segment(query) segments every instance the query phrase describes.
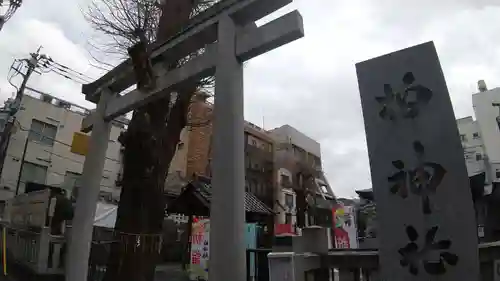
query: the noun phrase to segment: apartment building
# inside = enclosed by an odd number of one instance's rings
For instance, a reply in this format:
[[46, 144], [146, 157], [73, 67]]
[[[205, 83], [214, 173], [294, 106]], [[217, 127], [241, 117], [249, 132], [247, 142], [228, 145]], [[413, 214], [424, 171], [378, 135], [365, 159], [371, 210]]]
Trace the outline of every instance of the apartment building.
[[[244, 132], [245, 150], [245, 161], [246, 173], [245, 188], [263, 202], [271, 208], [273, 208], [275, 195], [273, 158], [274, 152], [274, 141], [265, 130], [249, 122], [245, 122]], [[190, 178], [194, 175], [198, 175], [211, 177], [212, 145], [212, 121], [213, 104], [206, 102], [206, 96], [200, 95], [193, 103], [188, 117], [189, 125], [178, 147], [178, 153], [183, 154], [185, 152], [186, 162], [185, 177]], [[180, 155], [176, 162], [175, 166], [182, 162]], [[178, 169], [178, 173], [183, 174], [182, 169]]]
[[489, 166], [487, 170], [488, 179], [493, 182], [497, 182], [500, 181], [500, 146], [498, 145], [500, 142], [500, 133], [498, 119], [500, 107], [500, 88], [496, 88], [488, 90], [484, 81], [478, 81], [478, 93], [472, 95], [472, 102], [477, 124], [479, 135], [484, 145], [485, 156], [487, 156]]
[[301, 190], [303, 187], [297, 174], [311, 174], [314, 178], [314, 185], [310, 188], [316, 191], [317, 198], [316, 203], [321, 202], [320, 207], [327, 209], [331, 212], [328, 201], [333, 203], [335, 196], [324, 174], [321, 163], [321, 145], [313, 139], [289, 125], [283, 125], [283, 126], [267, 131], [274, 140], [276, 144], [275, 161], [276, 171], [276, 180], [278, 188], [277, 195], [277, 203], [274, 210], [278, 213], [276, 220], [277, 224], [282, 224], [284, 229], [293, 229], [293, 226], [297, 224], [297, 218], [299, 201], [297, 195], [297, 190]]
[[478, 93], [472, 94], [472, 101], [475, 119], [471, 116], [458, 119], [457, 124], [460, 134], [460, 136], [464, 150], [464, 156], [467, 166], [469, 177], [483, 172], [486, 172], [486, 179], [487, 183], [496, 182], [500, 182], [500, 145], [500, 132], [498, 119], [500, 115], [500, 88], [496, 88], [488, 90], [484, 81], [480, 80], [478, 83]]
[[[176, 153], [171, 163], [165, 186], [167, 197], [174, 199], [188, 182], [200, 176], [210, 178], [212, 175], [211, 168], [212, 156], [212, 124], [213, 104], [207, 101], [208, 96], [200, 92], [193, 98], [188, 115], [188, 124], [181, 134]], [[246, 177], [245, 186], [247, 192], [251, 192], [261, 201], [272, 209], [274, 204], [274, 172], [273, 159], [274, 145], [273, 141], [264, 130], [251, 123], [246, 122], [244, 129]], [[187, 217], [177, 214], [173, 214], [168, 217], [179, 223], [187, 221]]]
[[487, 165], [488, 158], [485, 153], [484, 143], [480, 133], [479, 123], [470, 116], [457, 119], [457, 124], [459, 131], [462, 144], [464, 151], [464, 157], [467, 167], [468, 175], [471, 176], [484, 172]]
[[[335, 197], [321, 168], [321, 149], [319, 143], [292, 127], [287, 125], [268, 131], [250, 122], [245, 122], [244, 130], [245, 154], [245, 189], [253, 194], [270, 208], [275, 210], [277, 214], [274, 222], [278, 225], [288, 225], [289, 231], [292, 225], [296, 225], [297, 199], [295, 189], [300, 188], [295, 176], [297, 172], [302, 171], [306, 168], [314, 174], [314, 189], [318, 190], [318, 197], [332, 201]], [[195, 175], [211, 177], [212, 145], [212, 123], [213, 105], [206, 101], [207, 96], [199, 95], [193, 100], [188, 117], [189, 126], [184, 130], [177, 148], [177, 153], [172, 162], [169, 176], [167, 180], [167, 190], [180, 189], [179, 178], [190, 179]]]
[[[26, 90], [21, 102], [20, 109], [17, 113], [13, 132], [10, 136], [0, 180], [0, 200], [5, 200], [14, 196], [17, 188], [19, 193], [24, 192], [25, 182], [32, 182], [65, 188], [70, 194], [75, 193], [77, 188], [84, 188], [81, 184], [81, 177], [85, 156], [72, 152], [71, 147], [75, 132], [79, 132], [83, 118], [89, 113], [87, 109], [44, 93]], [[111, 131], [103, 174], [101, 181], [101, 196], [118, 198], [120, 192], [115, 183], [120, 174], [120, 150], [121, 146], [117, 140], [118, 136], [125, 128], [124, 121], [113, 122]]]

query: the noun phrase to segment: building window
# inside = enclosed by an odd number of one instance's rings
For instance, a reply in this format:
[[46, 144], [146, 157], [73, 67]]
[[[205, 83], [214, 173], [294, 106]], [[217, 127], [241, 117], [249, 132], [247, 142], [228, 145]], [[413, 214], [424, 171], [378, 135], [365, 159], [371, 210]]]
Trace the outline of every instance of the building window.
[[53, 146], [57, 131], [57, 126], [53, 125], [34, 119], [33, 119], [31, 124], [30, 131], [28, 136], [28, 140], [51, 146]]
[[292, 194], [285, 194], [285, 205], [289, 208], [293, 208], [294, 206], [294, 199]]
[[248, 187], [248, 189], [250, 193], [254, 194], [255, 192], [254, 182], [251, 180], [249, 180]]
[[466, 141], [466, 135], [465, 134], [461, 134], [460, 137], [461, 141], [464, 142]]
[[476, 161], [478, 161], [482, 160], [482, 154], [477, 153], [475, 157], [476, 159]]
[[40, 184], [45, 184], [46, 180], [47, 171], [47, 167], [45, 166], [40, 165], [28, 162], [24, 162], [21, 173], [20, 181], [19, 186], [20, 184], [20, 191], [23, 192], [24, 190], [25, 184], [28, 182], [32, 182]]
[[473, 134], [473, 138], [475, 139], [480, 138], [479, 133], [478, 132], [474, 132]]
[[497, 170], [496, 173], [496, 178], [500, 178], [500, 171]]
[[286, 213], [285, 216], [285, 224], [292, 224], [292, 214], [290, 213]]
[[81, 176], [81, 174], [69, 171], [68, 170], [65, 174], [64, 183], [64, 189], [68, 190], [72, 197], [76, 198], [78, 191], [78, 189], [82, 187]]
[[281, 175], [281, 185], [285, 187], [289, 185], [290, 185], [290, 177], [286, 175]]
[[259, 163], [254, 163], [253, 168], [253, 169], [258, 170], [259, 170], [260, 166], [259, 167]]

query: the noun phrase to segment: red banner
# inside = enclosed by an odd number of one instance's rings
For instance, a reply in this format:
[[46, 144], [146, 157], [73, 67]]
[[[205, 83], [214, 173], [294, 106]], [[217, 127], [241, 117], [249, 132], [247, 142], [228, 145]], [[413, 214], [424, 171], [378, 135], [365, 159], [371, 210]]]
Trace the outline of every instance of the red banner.
[[275, 227], [275, 235], [294, 235], [296, 234], [294, 228], [292, 224], [276, 224]]
[[350, 248], [349, 236], [347, 232], [340, 226], [339, 228], [337, 220], [340, 220], [336, 211], [340, 208], [342, 208], [341, 206], [338, 208], [334, 208], [332, 209], [333, 219], [333, 226], [335, 239], [335, 248], [340, 249], [346, 249]]

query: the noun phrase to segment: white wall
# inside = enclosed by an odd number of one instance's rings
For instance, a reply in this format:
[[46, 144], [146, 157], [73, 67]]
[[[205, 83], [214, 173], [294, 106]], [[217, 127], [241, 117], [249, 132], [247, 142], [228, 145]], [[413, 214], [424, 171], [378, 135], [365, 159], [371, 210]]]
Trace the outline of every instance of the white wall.
[[321, 148], [320, 143], [302, 133], [289, 125], [284, 125], [274, 129], [269, 132], [276, 141], [280, 143], [286, 143], [290, 142], [310, 153], [320, 158], [321, 158]]
[[472, 96], [473, 106], [476, 118], [484, 144], [485, 150], [491, 164], [493, 180], [499, 181], [500, 177], [496, 177], [496, 172], [498, 171], [500, 176], [500, 131], [496, 119], [499, 114], [499, 108], [491, 105], [494, 102], [500, 103], [500, 88], [496, 88], [491, 90], [477, 93]]
[[[15, 115], [21, 128], [29, 130], [33, 119], [38, 120], [57, 127], [56, 141], [53, 146], [31, 141], [28, 144], [25, 156], [25, 161], [47, 167], [47, 174], [45, 184], [64, 187], [64, 178], [67, 171], [81, 174], [85, 157], [70, 152], [70, 147], [63, 144], [71, 144], [74, 132], [79, 131], [84, 114], [45, 102], [35, 97], [25, 95], [21, 103], [21, 110]], [[5, 187], [0, 194], [0, 200], [13, 197], [19, 173], [24, 146], [28, 136], [28, 132], [24, 130], [18, 130], [12, 136], [8, 147], [0, 182], [1, 187]], [[113, 193], [120, 193], [114, 185], [120, 168], [119, 157], [120, 144], [116, 140], [123, 129], [117, 126], [113, 126], [111, 132], [101, 186], [102, 191]]]
[[469, 177], [485, 171], [485, 160], [486, 158], [484, 148], [483, 140], [481, 135], [479, 126], [478, 122], [473, 120], [471, 116], [463, 118], [457, 120], [457, 124], [462, 142], [462, 145], [464, 149], [464, 156]]

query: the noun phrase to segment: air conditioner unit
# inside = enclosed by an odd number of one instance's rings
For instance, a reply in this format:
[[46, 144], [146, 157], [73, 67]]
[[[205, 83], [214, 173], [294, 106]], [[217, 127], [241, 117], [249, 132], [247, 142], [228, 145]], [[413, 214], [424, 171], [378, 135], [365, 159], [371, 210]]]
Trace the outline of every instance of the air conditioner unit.
[[69, 109], [71, 106], [71, 104], [65, 101], [59, 100], [58, 99], [57, 106], [67, 109]]
[[45, 94], [42, 94], [42, 101], [44, 102], [51, 103], [53, 99], [53, 97], [49, 95]]

